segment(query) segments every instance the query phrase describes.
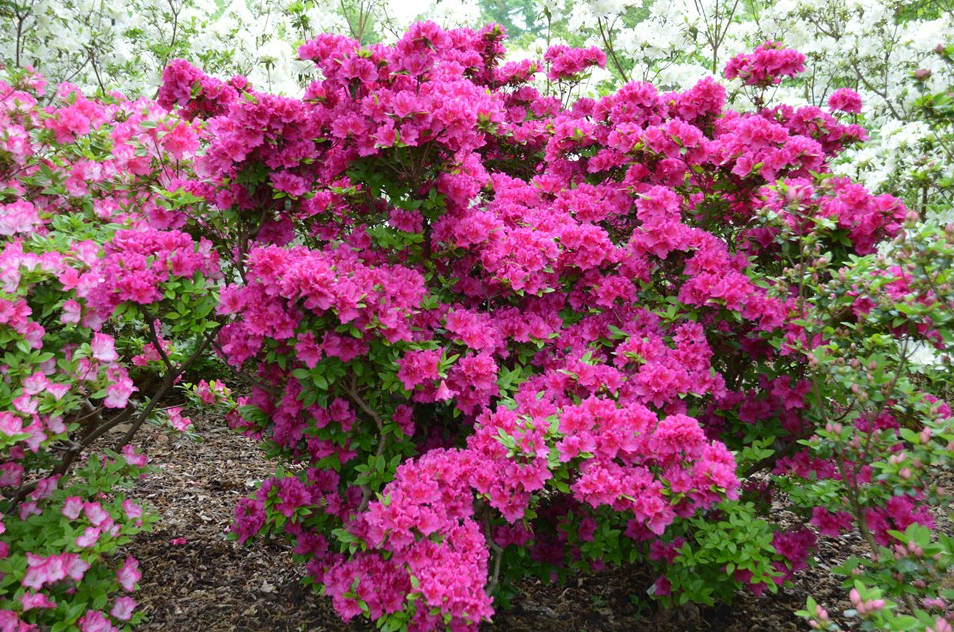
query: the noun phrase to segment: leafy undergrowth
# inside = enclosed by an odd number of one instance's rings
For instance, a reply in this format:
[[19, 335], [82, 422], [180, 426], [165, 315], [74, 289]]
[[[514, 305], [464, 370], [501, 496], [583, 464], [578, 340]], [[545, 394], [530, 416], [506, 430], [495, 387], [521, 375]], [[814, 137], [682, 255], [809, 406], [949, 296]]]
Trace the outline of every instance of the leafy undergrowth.
[[[204, 439], [200, 443], [181, 435], [171, 437], [153, 426], [143, 430], [143, 449], [151, 456], [156, 472], [138, 483], [138, 495], [158, 511], [161, 519], [153, 532], [140, 534], [128, 552], [141, 560], [143, 578], [136, 596], [149, 618], [140, 630], [202, 629], [210, 632], [250, 630], [339, 632], [373, 630], [373, 626], [357, 621], [345, 625], [336, 617], [329, 601], [301, 586], [302, 568], [294, 563], [287, 546], [281, 541], [256, 541], [245, 547], [225, 538], [236, 502], [276, 467], [252, 441], [230, 432], [220, 420], [193, 414], [196, 432]], [[837, 539], [822, 538], [815, 556], [818, 565], [801, 574], [793, 588], [784, 594], [759, 598], [744, 594], [733, 605], [661, 611], [647, 598], [637, 599], [656, 578], [633, 567], [580, 577], [568, 587], [525, 582], [511, 609], [497, 614], [494, 624], [481, 627], [485, 631], [609, 632], [637, 630], [653, 632], [738, 631], [746, 632], [800, 630], [806, 626], [792, 615], [810, 593], [839, 608], [831, 612], [847, 626], [851, 621], [837, 615], [849, 606], [829, 569], [851, 554], [863, 555], [861, 539], [854, 534]]]

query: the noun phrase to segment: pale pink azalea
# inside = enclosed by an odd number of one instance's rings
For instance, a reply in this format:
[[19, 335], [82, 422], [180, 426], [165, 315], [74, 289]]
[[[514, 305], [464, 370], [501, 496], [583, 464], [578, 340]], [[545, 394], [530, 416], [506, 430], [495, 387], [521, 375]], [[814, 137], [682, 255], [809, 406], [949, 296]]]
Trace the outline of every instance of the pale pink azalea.
[[62, 399], [71, 389], [71, 385], [64, 383], [49, 383], [47, 387], [47, 392], [53, 395], [54, 399], [58, 401]]
[[117, 628], [114, 627], [109, 619], [101, 611], [88, 610], [85, 615], [78, 620], [77, 624], [82, 632], [118, 632]]
[[33, 500], [43, 500], [49, 498], [57, 488], [62, 475], [53, 475], [38, 480], [34, 491], [30, 493], [29, 497]]
[[133, 446], [127, 445], [122, 448], [122, 453], [126, 461], [131, 465], [138, 467], [145, 467], [149, 461], [148, 457], [144, 454], [138, 453]]
[[44, 328], [37, 323], [32, 322], [27, 325], [26, 329], [23, 333], [24, 338], [32, 349], [41, 349], [43, 345], [43, 337], [46, 333]]
[[12, 403], [15, 409], [20, 412], [27, 415], [32, 415], [36, 413], [38, 409], [38, 400], [30, 395], [25, 393], [14, 399]]
[[0, 631], [5, 632], [19, 632], [25, 624], [21, 621], [17, 612], [10, 610], [0, 609]]
[[119, 357], [114, 347], [115, 342], [112, 336], [100, 333], [95, 333], [90, 344], [92, 351], [92, 357], [102, 362], [110, 363], [116, 361]]
[[74, 496], [70, 496], [65, 499], [63, 508], [61, 510], [62, 515], [63, 515], [71, 520], [75, 520], [79, 517], [83, 510], [83, 502], [81, 498]]
[[23, 586], [37, 590], [41, 589], [45, 585], [59, 581], [67, 577], [64, 557], [71, 554], [66, 554], [43, 557], [27, 552], [27, 571], [21, 582]]
[[39, 449], [42, 443], [48, 439], [48, 437], [44, 431], [44, 427], [37, 417], [29, 426], [24, 429], [29, 435], [24, 441], [25, 445], [31, 452], [36, 453]]
[[21, 521], [28, 519], [30, 516], [42, 514], [42, 509], [39, 508], [36, 501], [30, 500], [32, 501], [21, 503], [18, 508], [18, 515]]
[[141, 578], [141, 574], [138, 561], [134, 558], [129, 556], [117, 572], [117, 579], [122, 588], [130, 592], [135, 589], [135, 585]]
[[79, 548], [89, 548], [95, 545], [98, 541], [101, 534], [100, 529], [93, 527], [87, 527], [81, 535], [76, 538], [75, 543]]
[[76, 300], [70, 299], [65, 302], [63, 306], [63, 312], [60, 318], [60, 322], [64, 324], [77, 324], [80, 322], [82, 315], [82, 307]]
[[134, 503], [128, 499], [124, 499], [122, 503], [123, 510], [128, 518], [136, 520], [141, 518], [143, 511], [142, 507]]
[[34, 228], [42, 223], [35, 206], [31, 203], [25, 200], [18, 200], [15, 202], [4, 205], [0, 205], [0, 235], [7, 236], [11, 236], [18, 233], [28, 233], [34, 230]]
[[0, 487], [14, 487], [19, 486], [23, 476], [24, 468], [20, 463], [4, 463], [0, 465]]
[[190, 418], [181, 415], [182, 409], [177, 407], [167, 408], [167, 413], [169, 421], [173, 428], [178, 431], [183, 432], [187, 431], [192, 422]]
[[111, 384], [107, 388], [107, 396], [103, 401], [103, 407], [115, 409], [125, 408], [132, 393], [138, 390], [130, 379], [126, 378], [120, 378], [120, 380]]
[[0, 433], [9, 436], [24, 434], [23, 424], [23, 420], [19, 417], [11, 413], [4, 411], [0, 411]]
[[64, 564], [67, 575], [76, 582], [82, 581], [86, 571], [90, 569], [90, 565], [78, 555], [72, 554], [62, 554], [64, 560]]
[[113, 606], [110, 611], [111, 616], [122, 621], [129, 621], [133, 613], [138, 603], [130, 597], [126, 596], [121, 596], [116, 599]]
[[49, 387], [50, 383], [46, 376], [42, 372], [37, 372], [23, 380], [23, 392], [29, 395], [35, 395], [41, 393]]
[[56, 603], [50, 600], [49, 596], [44, 593], [37, 593], [28, 591], [19, 598], [24, 612], [37, 608], [44, 609], [51, 609], [56, 608]]

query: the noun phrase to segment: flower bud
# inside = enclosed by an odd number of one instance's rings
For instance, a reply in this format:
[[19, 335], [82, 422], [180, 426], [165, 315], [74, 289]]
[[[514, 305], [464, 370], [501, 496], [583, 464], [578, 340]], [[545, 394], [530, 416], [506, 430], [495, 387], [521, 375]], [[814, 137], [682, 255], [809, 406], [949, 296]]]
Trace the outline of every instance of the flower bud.
[[925, 632], [954, 632], [950, 624], [943, 618], [938, 618], [933, 625], [926, 628]]
[[860, 594], [856, 588], [852, 588], [849, 593], [849, 597], [851, 602], [856, 608], [860, 608], [863, 603], [861, 599]]

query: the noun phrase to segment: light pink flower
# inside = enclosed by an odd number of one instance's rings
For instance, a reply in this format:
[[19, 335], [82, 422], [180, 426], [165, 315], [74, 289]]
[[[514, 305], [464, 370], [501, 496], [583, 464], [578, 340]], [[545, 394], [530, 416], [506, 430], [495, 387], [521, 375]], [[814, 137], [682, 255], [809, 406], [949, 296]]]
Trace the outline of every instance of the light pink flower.
[[117, 572], [117, 579], [120, 584], [125, 590], [130, 592], [135, 589], [135, 585], [141, 578], [141, 574], [138, 561], [129, 555], [126, 559], [122, 567]]

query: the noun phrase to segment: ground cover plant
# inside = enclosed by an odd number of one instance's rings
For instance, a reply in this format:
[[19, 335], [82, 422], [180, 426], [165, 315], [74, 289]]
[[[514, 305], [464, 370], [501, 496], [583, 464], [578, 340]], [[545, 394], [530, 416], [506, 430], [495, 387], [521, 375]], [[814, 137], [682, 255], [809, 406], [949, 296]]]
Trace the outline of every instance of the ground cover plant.
[[[630, 83], [600, 99], [571, 97], [583, 74], [608, 62], [602, 50], [553, 46], [540, 61], [506, 62], [502, 28], [446, 31], [429, 22], [415, 24], [394, 46], [365, 45], [345, 36], [321, 35], [298, 50], [321, 74], [300, 99], [268, 94], [240, 77], [220, 81], [180, 59], [166, 67], [156, 101], [90, 100], [66, 85], [54, 107], [38, 104], [38, 78], [22, 74], [5, 83], [4, 334], [13, 342], [5, 359], [3, 484], [3, 624], [14, 630], [51, 623], [88, 632], [126, 624], [133, 605], [115, 587], [131, 590], [139, 570], [129, 560], [113, 575], [109, 554], [143, 517], [135, 504], [104, 519], [103, 502], [123, 503], [115, 484], [126, 464], [114, 453], [104, 480], [93, 456], [81, 492], [58, 484], [74, 459], [108, 428], [131, 421], [124, 444], [204, 350], [214, 349], [252, 389], [237, 401], [218, 383], [199, 383], [189, 392], [289, 463], [236, 509], [235, 534], [242, 542], [262, 533], [283, 534], [344, 619], [365, 615], [386, 630], [472, 629], [504, 606], [524, 576], [560, 581], [580, 572], [637, 562], [658, 571], [650, 594], [668, 604], [729, 600], [738, 590], [775, 591], [805, 566], [816, 540], [856, 528], [869, 544], [871, 557], [849, 561], [844, 570], [861, 628], [946, 630], [951, 540], [933, 536], [933, 507], [946, 502], [935, 475], [949, 464], [954, 438], [949, 406], [953, 228], [924, 224], [898, 200], [832, 174], [831, 161], [867, 135], [854, 121], [861, 98], [843, 88], [824, 107], [771, 104], [770, 90], [804, 70], [805, 56], [773, 40], [728, 61], [726, 74], [747, 85], [755, 108], [744, 113], [726, 107], [727, 90], [711, 77], [682, 92], [661, 92], [648, 83]], [[811, 602], [803, 614], [814, 627], [834, 627], [823, 607]], [[784, 496], [797, 518], [782, 525], [769, 501]], [[175, 406], [158, 416], [182, 431], [189, 422]], [[932, 349], [932, 363], [911, 362]]]

